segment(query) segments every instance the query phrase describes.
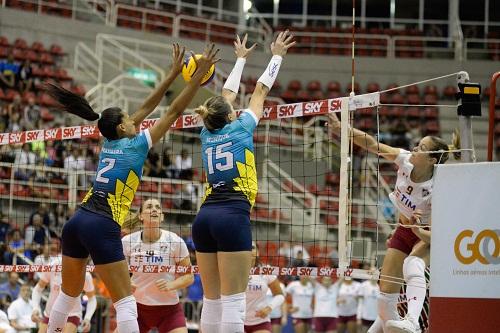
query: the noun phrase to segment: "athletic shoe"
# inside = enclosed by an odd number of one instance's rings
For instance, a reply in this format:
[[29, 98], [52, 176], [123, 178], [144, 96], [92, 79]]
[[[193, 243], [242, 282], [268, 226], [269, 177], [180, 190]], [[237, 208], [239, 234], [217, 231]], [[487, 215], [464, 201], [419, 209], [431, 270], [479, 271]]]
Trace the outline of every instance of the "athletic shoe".
[[389, 333], [421, 333], [421, 330], [419, 325], [418, 322], [409, 317], [407, 317], [401, 320], [388, 320], [385, 325], [386, 328]]

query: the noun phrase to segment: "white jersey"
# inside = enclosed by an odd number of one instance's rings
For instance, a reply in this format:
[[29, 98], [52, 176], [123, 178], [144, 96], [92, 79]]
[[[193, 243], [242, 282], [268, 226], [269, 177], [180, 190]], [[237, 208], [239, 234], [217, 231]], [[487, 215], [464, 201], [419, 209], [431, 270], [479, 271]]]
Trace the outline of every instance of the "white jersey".
[[433, 182], [432, 178], [424, 182], [418, 183], [414, 183], [411, 179], [410, 175], [414, 167], [410, 162], [411, 152], [401, 149], [399, 154], [394, 162], [398, 165], [398, 168], [396, 184], [393, 192], [389, 194], [389, 198], [401, 214], [410, 219], [416, 209], [422, 210], [422, 216], [421, 220], [422, 224], [428, 224], [431, 213], [431, 198]]
[[377, 306], [378, 308], [377, 301], [378, 297], [380, 293], [380, 289], [378, 284], [374, 284], [370, 281], [364, 281], [361, 285], [359, 291], [359, 296], [362, 297], [362, 306], [361, 319], [373, 321], [377, 318], [378, 313]]
[[312, 304], [312, 300], [314, 293], [314, 288], [311, 282], [309, 282], [305, 285], [302, 285], [300, 281], [293, 281], [286, 287], [286, 291], [287, 295], [291, 295], [292, 299], [292, 306], [298, 308], [298, 311], [291, 314], [292, 318], [313, 318]]
[[[282, 306], [279, 306], [272, 310], [272, 311], [270, 314], [270, 318], [272, 319], [281, 318], [283, 315], [282, 310]], [[274, 297], [270, 289], [269, 288], [266, 295], [268, 303], [270, 303]], [[285, 286], [284, 284], [280, 282], [280, 286], [283, 293], [286, 298], [285, 288]]]
[[[190, 255], [183, 239], [174, 233], [166, 230], [161, 230], [161, 234], [159, 240], [153, 243], [142, 242], [142, 231], [135, 232], [122, 238], [123, 250], [129, 264], [135, 266], [150, 265], [154, 266], [167, 265], [175, 265]], [[177, 291], [161, 291], [157, 288], [156, 283], [160, 278], [169, 281], [175, 280], [175, 273], [162, 272], [157, 274], [151, 273], [134, 272], [132, 276], [132, 283], [137, 286], [134, 295], [137, 302], [144, 305], [156, 306], [159, 305], [173, 305], [179, 303], [179, 299]]]
[[[53, 305], [55, 301], [61, 290], [62, 278], [61, 272], [42, 272], [40, 275], [40, 280], [49, 283], [50, 289], [49, 297], [47, 301], [46, 306], [44, 310], [44, 316], [49, 317], [50, 312]], [[84, 292], [92, 292], [95, 290], [93, 282], [92, 275], [88, 272], [86, 272], [85, 277], [84, 288]], [[81, 302], [77, 302], [77, 303], [70, 312], [69, 317], [74, 316], [82, 318], [82, 309]], [[62, 264], [62, 260], [61, 256], [56, 257], [49, 263], [54, 266]]]
[[262, 318], [256, 316], [256, 312], [264, 308], [270, 304], [266, 296], [266, 295], [270, 290], [268, 285], [273, 282], [277, 279], [277, 277], [268, 275], [264, 276], [260, 275], [250, 275], [246, 291], [246, 312], [245, 325], [255, 325], [266, 322], [270, 321], [270, 317]]
[[315, 295], [314, 317], [318, 318], [321, 317], [331, 317], [338, 318], [337, 302], [338, 288], [338, 283], [332, 284], [327, 288], [320, 283], [316, 283], [315, 290], [314, 297]]
[[338, 316], [351, 316], [357, 314], [358, 300], [357, 300], [359, 293], [360, 283], [356, 281], [351, 281], [353, 282], [348, 284], [346, 283], [341, 283], [338, 293]]

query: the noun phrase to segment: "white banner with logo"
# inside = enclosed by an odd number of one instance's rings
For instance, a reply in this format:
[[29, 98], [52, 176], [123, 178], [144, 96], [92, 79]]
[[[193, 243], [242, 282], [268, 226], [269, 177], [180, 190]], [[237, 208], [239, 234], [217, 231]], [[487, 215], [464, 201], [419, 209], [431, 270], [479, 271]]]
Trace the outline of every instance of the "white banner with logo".
[[434, 179], [432, 202], [431, 278], [430, 289], [430, 297], [475, 298], [500, 298], [500, 163], [491, 163], [486, 163], [441, 165], [437, 167]]

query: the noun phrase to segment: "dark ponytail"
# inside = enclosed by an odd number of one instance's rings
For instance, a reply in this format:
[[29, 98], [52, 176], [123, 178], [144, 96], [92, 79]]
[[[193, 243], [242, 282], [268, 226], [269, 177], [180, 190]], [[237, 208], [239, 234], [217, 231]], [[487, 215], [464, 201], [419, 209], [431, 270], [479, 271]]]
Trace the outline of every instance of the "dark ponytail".
[[47, 83], [45, 89], [50, 96], [58, 103], [60, 108], [65, 111], [80, 117], [86, 120], [93, 121], [99, 119], [99, 115], [94, 111], [85, 98], [71, 92], [63, 88], [51, 83]]
[[52, 98], [55, 99], [61, 109], [67, 112], [75, 115], [86, 120], [93, 121], [98, 120], [97, 126], [104, 137], [109, 140], [115, 140], [120, 138], [116, 127], [122, 123], [123, 116], [122, 109], [115, 107], [111, 107], [104, 110], [100, 115], [93, 110], [86, 99], [63, 88], [51, 83], [47, 83], [45, 89]]

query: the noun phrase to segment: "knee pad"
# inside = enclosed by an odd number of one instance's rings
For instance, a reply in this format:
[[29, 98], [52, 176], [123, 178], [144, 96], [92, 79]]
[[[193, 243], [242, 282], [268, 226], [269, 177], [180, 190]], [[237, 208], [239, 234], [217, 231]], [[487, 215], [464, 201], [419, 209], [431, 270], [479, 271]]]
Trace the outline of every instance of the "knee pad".
[[202, 308], [200, 321], [209, 324], [216, 324], [220, 323], [222, 312], [222, 306], [221, 299], [212, 300], [204, 297], [203, 300], [203, 304]]
[[117, 322], [136, 321], [138, 316], [137, 310], [137, 306], [135, 298], [131, 295], [121, 299], [113, 304], [116, 311], [116, 318]]
[[384, 293], [380, 293], [378, 300], [378, 312], [380, 317], [384, 322], [388, 320], [398, 320], [399, 316], [397, 306], [400, 295], [399, 293], [389, 294]]
[[426, 265], [424, 260], [419, 257], [413, 256], [409, 256], [404, 260], [403, 267], [403, 275], [406, 282], [413, 278], [421, 278], [425, 281], [425, 269]]
[[221, 323], [225, 323], [244, 324], [246, 307], [246, 295], [244, 292], [236, 294], [224, 296], [224, 295], [221, 296], [222, 308], [222, 312]]

